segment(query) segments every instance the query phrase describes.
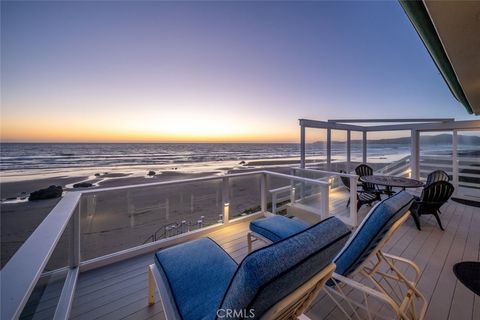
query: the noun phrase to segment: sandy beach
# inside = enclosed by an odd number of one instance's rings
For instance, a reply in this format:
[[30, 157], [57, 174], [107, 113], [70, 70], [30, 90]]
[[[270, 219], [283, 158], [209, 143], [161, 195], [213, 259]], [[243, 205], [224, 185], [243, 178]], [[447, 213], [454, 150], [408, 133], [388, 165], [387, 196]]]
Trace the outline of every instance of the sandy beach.
[[[81, 205], [82, 261], [136, 246], [152, 240], [173, 235], [181, 230], [170, 230], [166, 227], [185, 221], [181, 231], [192, 230], [199, 227], [198, 221], [202, 219], [202, 225], [210, 225], [218, 222], [223, 209], [221, 179], [212, 181], [191, 183], [171, 186], [144, 187], [118, 191], [99, 192], [83, 197]], [[3, 266], [61, 199], [27, 201], [28, 195], [33, 191], [53, 185], [61, 185], [66, 192], [81, 190], [72, 188], [75, 183], [84, 182], [93, 183], [92, 189], [203, 177], [233, 172], [250, 171], [255, 168], [249, 166], [235, 167], [229, 166], [210, 171], [208, 167], [202, 172], [184, 172], [176, 170], [158, 171], [151, 178], [146, 170], [140, 175], [134, 170], [123, 172], [107, 172], [99, 170], [99, 174], [95, 175], [61, 176], [38, 179], [4, 182], [0, 184], [2, 202], [0, 206], [1, 216], [1, 265]], [[230, 218], [242, 215], [245, 210], [258, 207], [260, 203], [260, 180], [258, 175], [231, 179], [230, 184]], [[67, 229], [51, 259], [47, 269], [57, 268], [65, 265], [68, 256], [67, 247], [69, 230]], [[276, 167], [285, 163], [280, 162], [269, 162], [269, 170], [286, 172], [286, 167]], [[285, 182], [272, 180], [268, 182], [273, 187], [285, 184]]]

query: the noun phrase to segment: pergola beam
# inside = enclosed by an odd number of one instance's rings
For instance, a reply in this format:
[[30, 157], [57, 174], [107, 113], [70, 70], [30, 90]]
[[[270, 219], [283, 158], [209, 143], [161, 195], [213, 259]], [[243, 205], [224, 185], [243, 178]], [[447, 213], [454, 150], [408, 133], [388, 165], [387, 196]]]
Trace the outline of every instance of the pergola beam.
[[413, 119], [404, 118], [400, 119], [332, 119], [328, 120], [328, 122], [339, 123], [409, 123], [430, 122], [449, 122], [454, 121], [454, 118], [415, 118]]
[[312, 120], [306, 119], [299, 119], [299, 125], [308, 128], [329, 129], [340, 130], [365, 131], [365, 127], [354, 125], [339, 123], [333, 123], [325, 121]]
[[465, 129], [480, 128], [480, 120], [471, 120], [467, 121], [456, 121], [436, 123], [411, 123], [391, 125], [367, 126], [363, 127], [365, 131], [371, 132], [372, 131], [396, 131], [407, 130], [430, 131], [439, 131], [459, 129]]
[[[300, 126], [307, 128], [329, 129], [336, 130], [347, 130], [365, 132], [378, 131], [376, 132], [387, 131], [417, 130], [419, 131], [435, 131], [452, 130], [456, 129], [460, 130], [465, 129], [480, 128], [480, 120], [455, 121], [450, 118], [433, 118], [431, 119], [395, 119], [349, 120], [334, 120], [322, 121], [306, 119], [299, 119]], [[336, 121], [354, 122], [363, 123], [367, 122], [372, 123], [379, 122], [383, 122], [396, 123], [394, 124], [375, 125], [369, 126], [362, 126], [338, 122]], [[406, 120], [407, 123], [398, 123]], [[429, 120], [433, 122], [425, 122]]]

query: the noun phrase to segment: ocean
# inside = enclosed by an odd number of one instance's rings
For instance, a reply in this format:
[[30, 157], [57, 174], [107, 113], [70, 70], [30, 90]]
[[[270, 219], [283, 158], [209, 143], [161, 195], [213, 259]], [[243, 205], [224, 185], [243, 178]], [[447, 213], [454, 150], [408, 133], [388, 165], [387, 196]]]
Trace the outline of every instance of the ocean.
[[[300, 154], [300, 148], [299, 143], [144, 143], [1, 143], [0, 148], [1, 160], [0, 171], [14, 170], [45, 169], [100, 167], [120, 167], [146, 165], [159, 165], [231, 161], [246, 161], [264, 159], [298, 158]], [[409, 145], [376, 145], [369, 147], [368, 154], [373, 159], [384, 159], [402, 156], [409, 153]], [[318, 159], [325, 159], [325, 145], [318, 143], [307, 144], [306, 151], [308, 157], [314, 157]], [[345, 158], [345, 144], [333, 144], [331, 156], [341, 159]], [[353, 144], [352, 149], [352, 159], [361, 159], [361, 146]]]

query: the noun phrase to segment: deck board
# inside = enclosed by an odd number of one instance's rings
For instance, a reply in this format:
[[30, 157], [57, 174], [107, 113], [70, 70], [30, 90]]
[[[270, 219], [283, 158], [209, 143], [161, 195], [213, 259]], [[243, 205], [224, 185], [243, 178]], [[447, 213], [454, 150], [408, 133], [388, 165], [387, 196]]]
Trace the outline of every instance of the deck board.
[[[422, 217], [422, 231], [418, 231], [411, 218], [402, 226], [386, 246], [386, 251], [414, 260], [420, 267], [422, 271], [419, 287], [430, 302], [426, 319], [480, 319], [480, 298], [463, 286], [453, 275], [452, 267], [454, 263], [464, 260], [480, 260], [480, 209], [449, 201], [443, 208], [442, 221], [446, 230], [442, 233], [432, 216]], [[162, 305], [156, 296], [157, 303], [150, 307], [147, 303], [147, 265], [153, 262], [153, 254], [148, 254], [83, 273], [80, 276], [70, 319], [126, 319], [130, 320], [149, 319], [164, 319]], [[209, 236], [218, 243], [239, 263], [247, 254], [247, 246], [246, 235], [248, 231], [248, 223], [234, 225], [212, 232]], [[321, 292], [306, 314], [312, 319], [343, 319], [344, 317], [325, 294]], [[330, 211], [345, 212], [345, 202], [335, 198]], [[255, 242], [254, 249], [261, 247], [263, 243]], [[363, 213], [367, 212], [369, 208], [366, 208]]]
[[[473, 316], [474, 299], [475, 297], [474, 293], [472, 292], [455, 279], [455, 288], [452, 303], [449, 312], [449, 319], [453, 320], [456, 319], [466, 319]], [[475, 244], [480, 243], [480, 233], [471, 228], [478, 226], [478, 219], [480, 219], [480, 215], [473, 213], [473, 207], [466, 208], [471, 215], [471, 221], [469, 225], [469, 229], [462, 258], [463, 261], [468, 261], [477, 260], [478, 254], [475, 249]], [[476, 318], [477, 320], [480, 316]]]

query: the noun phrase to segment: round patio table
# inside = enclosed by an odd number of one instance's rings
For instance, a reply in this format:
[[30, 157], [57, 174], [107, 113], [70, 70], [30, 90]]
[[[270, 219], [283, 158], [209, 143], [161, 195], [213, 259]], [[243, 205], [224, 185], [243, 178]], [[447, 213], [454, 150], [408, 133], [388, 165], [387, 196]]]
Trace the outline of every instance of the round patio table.
[[424, 185], [422, 182], [414, 179], [394, 176], [374, 175], [366, 176], [360, 177], [359, 181], [370, 183], [377, 185], [381, 185], [386, 187], [385, 193], [389, 195], [394, 194], [391, 190], [392, 187], [400, 187], [404, 189], [407, 188], [414, 188], [423, 187]]

